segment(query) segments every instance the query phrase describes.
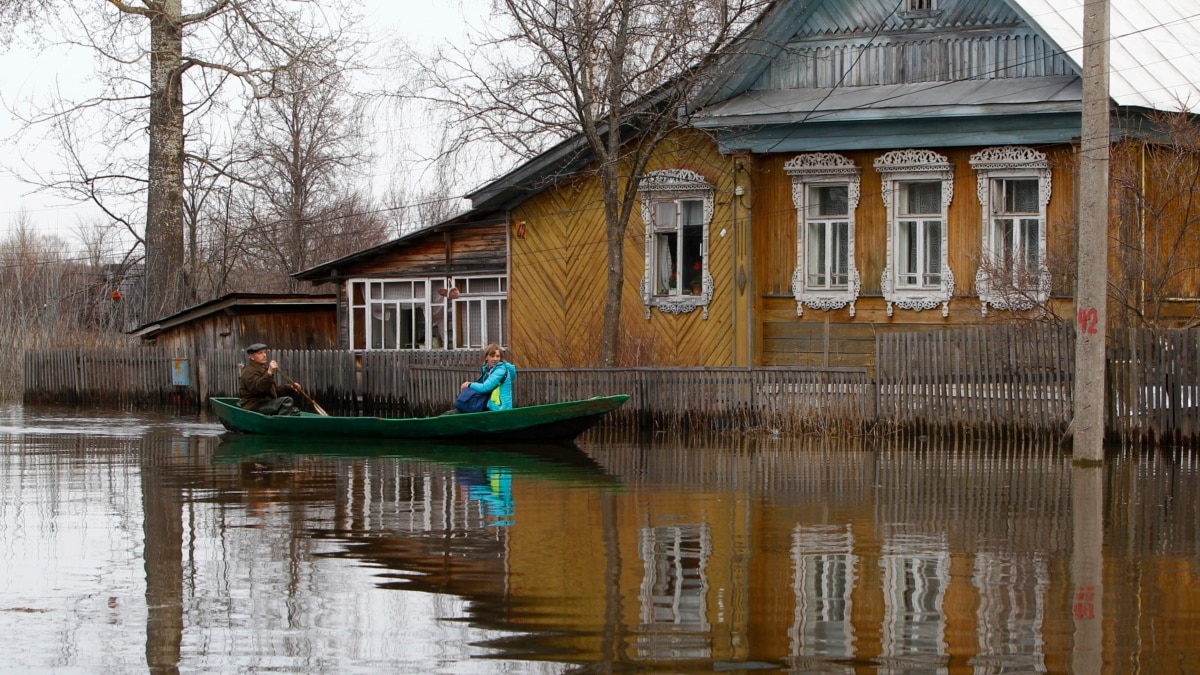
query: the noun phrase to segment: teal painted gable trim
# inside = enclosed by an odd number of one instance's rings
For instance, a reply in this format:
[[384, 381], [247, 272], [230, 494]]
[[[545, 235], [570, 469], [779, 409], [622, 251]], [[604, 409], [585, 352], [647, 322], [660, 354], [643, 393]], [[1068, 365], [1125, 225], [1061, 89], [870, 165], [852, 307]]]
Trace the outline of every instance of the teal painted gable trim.
[[946, 118], [876, 122], [824, 124], [774, 125], [732, 130], [717, 130], [719, 148], [722, 153], [746, 151], [757, 154], [827, 151], [882, 150], [912, 147], [950, 147], [1004, 145], [1034, 145], [1067, 143], [1079, 137], [1082, 119], [1078, 113], [1060, 113], [1035, 116], [1001, 116], [970, 118]]
[[712, 69], [713, 82], [695, 95], [694, 108], [731, 98], [750, 89], [795, 34], [797, 26], [805, 24], [817, 3], [792, 0], [778, 0], [756, 23], [719, 64]]

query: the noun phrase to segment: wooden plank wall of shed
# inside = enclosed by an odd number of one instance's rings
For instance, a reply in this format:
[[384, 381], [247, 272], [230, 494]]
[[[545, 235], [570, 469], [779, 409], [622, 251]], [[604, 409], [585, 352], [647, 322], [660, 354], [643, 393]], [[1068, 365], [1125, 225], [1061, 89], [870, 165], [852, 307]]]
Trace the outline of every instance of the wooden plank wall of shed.
[[336, 336], [335, 313], [331, 306], [298, 309], [291, 307], [256, 307], [251, 310], [240, 308], [229, 312], [212, 314], [164, 331], [155, 337], [155, 346], [168, 350], [176, 350], [180, 352], [231, 349], [239, 349], [254, 342], [264, 342], [277, 349], [332, 349], [335, 345]]
[[[977, 191], [977, 178], [969, 163], [970, 156], [981, 148], [938, 148], [952, 163], [955, 173], [954, 195], [949, 210], [948, 261], [955, 278], [955, 290], [948, 317], [943, 317], [939, 308], [917, 312], [898, 308], [888, 317], [880, 283], [887, 260], [887, 214], [882, 195], [881, 177], [872, 164], [882, 152], [841, 152], [861, 167], [861, 194], [856, 214], [856, 259], [862, 285], [854, 318], [847, 308], [827, 312], [806, 307], [803, 316], [796, 316], [796, 303], [791, 293], [791, 279], [796, 266], [797, 226], [790, 179], [782, 165], [796, 153], [760, 157], [755, 167], [754, 233], [755, 267], [759, 293], [756, 307], [759, 329], [756, 342], [759, 365], [874, 366], [874, 333], [896, 331], [917, 332], [1005, 319], [1000, 313], [992, 310], [990, 320], [982, 316], [974, 285], [981, 245], [981, 208]], [[1074, 150], [1070, 145], [1040, 149], [1048, 154], [1052, 167], [1052, 194], [1047, 210], [1048, 259], [1062, 259], [1073, 253], [1075, 187], [1074, 174]], [[1068, 276], [1055, 269], [1055, 294], [1063, 294]], [[1055, 302], [1064, 311], [1070, 311], [1069, 303]]]
[[[597, 180], [583, 173], [527, 200], [514, 211], [513, 218], [525, 222], [525, 237], [511, 239], [512, 273], [509, 294], [511, 344], [523, 357], [525, 367], [589, 366], [598, 364], [605, 298], [607, 260], [603, 206]], [[653, 310], [648, 320], [640, 293], [645, 258], [644, 235], [640, 212], [635, 208], [624, 242], [621, 365], [725, 366], [732, 364], [731, 331], [732, 247], [731, 225], [732, 159], [719, 154], [709, 139], [698, 132], [682, 132], [666, 142], [646, 170], [687, 169], [703, 175], [716, 189], [714, 216], [709, 233], [709, 263], [715, 289], [706, 320], [700, 310], [677, 315]]]

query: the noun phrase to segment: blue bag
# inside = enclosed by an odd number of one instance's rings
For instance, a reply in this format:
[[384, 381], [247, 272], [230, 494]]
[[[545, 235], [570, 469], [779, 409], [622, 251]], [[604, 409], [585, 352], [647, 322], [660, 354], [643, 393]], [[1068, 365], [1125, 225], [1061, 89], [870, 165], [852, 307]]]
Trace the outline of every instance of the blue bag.
[[[468, 386], [467, 388], [461, 391], [456, 400], [454, 405], [457, 410], [463, 413], [469, 413], [482, 412], [488, 410], [487, 405], [491, 392], [478, 392]], [[480, 375], [479, 381], [483, 381], [486, 377], [486, 373]]]

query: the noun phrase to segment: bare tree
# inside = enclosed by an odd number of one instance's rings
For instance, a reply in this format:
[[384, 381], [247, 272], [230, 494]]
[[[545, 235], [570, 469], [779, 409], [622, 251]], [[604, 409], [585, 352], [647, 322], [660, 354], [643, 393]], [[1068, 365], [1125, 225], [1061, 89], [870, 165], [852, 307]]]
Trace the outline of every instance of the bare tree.
[[256, 235], [253, 240], [265, 264], [284, 276], [327, 259], [331, 236], [354, 236], [344, 230], [347, 225], [366, 221], [352, 218], [348, 205], [363, 208], [370, 202], [350, 186], [362, 181], [364, 170], [373, 161], [364, 144], [362, 105], [353, 95], [347, 95], [348, 86], [337, 62], [300, 64], [278, 74], [288, 94], [257, 102], [251, 115], [245, 178], [258, 206], [251, 214]]
[[[179, 274], [185, 263], [184, 204], [185, 125], [188, 117], [214, 111], [233, 82], [241, 86], [240, 92], [255, 98], [268, 98], [286, 93], [278, 76], [296, 64], [322, 61], [347, 34], [336, 22], [353, 20], [345, 10], [315, 16], [316, 2], [276, 0], [202, 0], [185, 13], [182, 0], [117, 0], [85, 4], [48, 0], [0, 0], [1, 30], [7, 22], [56, 23], [68, 41], [90, 49], [110, 66], [103, 78], [103, 92], [88, 100], [63, 102], [30, 118], [34, 122], [76, 121], [84, 113], [104, 112], [112, 126], [109, 135], [118, 145], [144, 141], [149, 149], [144, 169], [119, 171], [110, 176], [88, 171], [80, 183], [94, 188], [98, 177], [144, 185], [145, 214], [141, 238], [145, 253], [146, 316], [157, 316], [174, 310], [187, 298], [186, 275]], [[132, 192], [133, 187], [116, 188], [116, 192]], [[53, 180], [47, 186], [65, 187]]]
[[480, 141], [496, 143], [523, 159], [534, 155], [555, 140], [581, 138], [580, 150], [591, 157], [602, 195], [607, 247], [607, 286], [600, 356], [603, 365], [616, 364], [619, 346], [624, 240], [643, 172], [661, 141], [687, 121], [680, 115], [695, 106], [692, 98], [717, 71], [720, 56], [734, 48], [739, 32], [770, 3], [757, 0], [503, 0], [496, 5], [502, 20], [471, 49], [447, 48], [424, 68], [427, 97], [446, 107], [461, 138], [458, 148]]

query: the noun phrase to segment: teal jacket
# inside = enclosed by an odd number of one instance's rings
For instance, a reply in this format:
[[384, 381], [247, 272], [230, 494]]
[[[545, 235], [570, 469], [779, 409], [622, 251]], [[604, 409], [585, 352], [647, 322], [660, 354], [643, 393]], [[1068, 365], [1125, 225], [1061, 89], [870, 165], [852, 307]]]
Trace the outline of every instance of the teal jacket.
[[489, 373], [485, 364], [481, 369], [482, 380], [470, 383], [470, 388], [478, 392], [487, 393], [499, 387], [499, 404], [496, 403], [496, 397], [489, 398], [488, 409], [493, 411], [513, 409], [512, 396], [512, 383], [516, 373], [516, 367], [505, 361], [499, 361]]

